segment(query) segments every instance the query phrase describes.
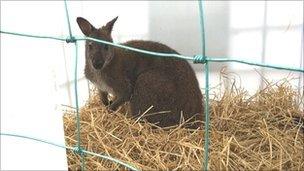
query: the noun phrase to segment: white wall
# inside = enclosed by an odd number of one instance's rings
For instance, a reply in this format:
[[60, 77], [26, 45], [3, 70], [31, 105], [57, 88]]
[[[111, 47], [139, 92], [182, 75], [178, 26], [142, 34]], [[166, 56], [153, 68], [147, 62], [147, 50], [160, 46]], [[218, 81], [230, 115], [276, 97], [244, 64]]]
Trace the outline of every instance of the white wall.
[[[178, 50], [179, 53], [191, 56], [202, 53], [202, 45], [201, 41], [199, 17], [198, 2], [194, 1], [151, 1], [149, 4], [149, 39], [156, 41], [162, 42]], [[226, 14], [229, 12], [229, 3], [225, 1], [207, 1], [205, 4], [205, 17], [206, 47], [206, 55], [211, 56], [223, 57], [228, 55], [228, 49], [229, 37], [228, 33], [229, 23], [229, 15]], [[214, 70], [217, 70], [223, 65], [219, 64], [215, 64], [210, 67]], [[196, 70], [202, 70], [202, 67], [198, 65], [193, 65]]]
[[[64, 145], [62, 115], [59, 104], [60, 97], [56, 90], [56, 85], [57, 81], [54, 77], [62, 70], [55, 70], [57, 65], [63, 63], [62, 46], [61, 42], [17, 37], [1, 34], [1, 133], [12, 133], [35, 137], [47, 140]], [[55, 35], [61, 35], [65, 31], [62, 13], [53, 12], [59, 9], [63, 9], [60, 2], [20, 2], [16, 1], [10, 2], [1, 2], [1, 30], [38, 34]], [[66, 164], [65, 150], [61, 149], [45, 144], [23, 139], [12, 137], [5, 137], [1, 136], [1, 170], [7, 170], [11, 169], [16, 170], [43, 170], [47, 169], [52, 170], [61, 170], [66, 169]]]

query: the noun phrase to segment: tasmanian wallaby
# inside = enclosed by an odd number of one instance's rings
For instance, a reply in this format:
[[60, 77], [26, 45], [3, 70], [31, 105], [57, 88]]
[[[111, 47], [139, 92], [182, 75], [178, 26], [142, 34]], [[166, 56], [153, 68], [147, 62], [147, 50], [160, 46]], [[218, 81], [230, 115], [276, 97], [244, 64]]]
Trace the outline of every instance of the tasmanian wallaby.
[[[202, 95], [195, 74], [193, 70], [187, 61], [178, 59], [160, 57], [144, 54], [99, 43], [93, 41], [87, 40], [85, 44], [85, 69], [84, 73], [87, 79], [91, 81], [99, 90], [101, 102], [112, 110], [116, 110], [121, 105], [128, 101], [130, 102], [131, 114], [134, 116], [139, 116], [149, 108], [153, 106], [146, 115], [141, 116], [150, 122], [162, 127], [172, 126], [180, 123], [182, 115], [184, 120], [189, 120], [193, 121], [203, 118], [203, 114]], [[114, 24], [118, 17], [115, 18], [100, 28], [96, 28], [84, 18], [78, 17], [77, 22], [82, 32], [86, 36], [111, 42], [113, 42], [111, 34]], [[140, 49], [151, 51], [167, 53], [178, 53], [166, 45], [156, 42], [139, 40], [132, 40], [121, 44]], [[115, 98], [111, 104], [107, 97], [108, 93], [112, 94]], [[191, 125], [192, 128], [200, 125]]]

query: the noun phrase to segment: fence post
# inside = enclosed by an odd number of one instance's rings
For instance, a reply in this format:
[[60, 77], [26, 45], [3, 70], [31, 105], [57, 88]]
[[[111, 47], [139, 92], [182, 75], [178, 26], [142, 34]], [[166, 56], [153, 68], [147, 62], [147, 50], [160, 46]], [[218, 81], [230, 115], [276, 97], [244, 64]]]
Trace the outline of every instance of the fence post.
[[78, 60], [78, 45], [77, 41], [73, 36], [71, 29], [70, 21], [69, 16], [67, 5], [67, 0], [64, 0], [64, 3], [66, 16], [68, 27], [69, 32], [69, 36], [66, 40], [67, 43], [74, 43], [75, 47], [75, 57], [74, 76], [74, 85], [75, 97], [76, 115], [77, 120], [76, 124], [77, 130], [77, 145], [74, 151], [80, 155], [81, 157], [81, 170], [83, 171], [84, 169], [85, 164], [84, 159], [84, 155], [83, 150], [81, 146], [80, 127], [80, 119], [79, 112], [78, 93], [78, 89], [77, 78], [78, 66], [77, 68]]
[[206, 57], [206, 50], [205, 37], [204, 18], [203, 5], [202, 0], [198, 0], [199, 4], [200, 23], [201, 33], [202, 52], [202, 57], [205, 64], [205, 107], [204, 106], [205, 110], [204, 112], [205, 114], [205, 140], [204, 151], [205, 149], [204, 156], [204, 169], [202, 169], [206, 171], [208, 170], [209, 152], [209, 65], [208, 60]]

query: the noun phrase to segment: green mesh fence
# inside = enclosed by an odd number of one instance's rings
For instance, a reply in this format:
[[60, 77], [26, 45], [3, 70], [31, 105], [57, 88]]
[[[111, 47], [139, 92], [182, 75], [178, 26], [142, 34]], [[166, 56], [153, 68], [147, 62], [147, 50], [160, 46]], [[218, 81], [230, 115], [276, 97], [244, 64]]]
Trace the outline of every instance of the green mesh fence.
[[81, 147], [80, 130], [79, 110], [78, 99], [77, 79], [77, 75], [78, 51], [78, 45], [77, 41], [82, 41], [89, 40], [109, 45], [134, 51], [141, 53], [152, 55], [156, 57], [170, 57], [182, 59], [205, 65], [205, 108], [205, 144], [204, 149], [205, 151], [204, 156], [203, 169], [208, 171], [208, 167], [209, 141], [209, 71], [209, 62], [232, 62], [239, 63], [256, 66], [291, 71], [300, 72], [304, 73], [304, 68], [299, 68], [289, 67], [259, 63], [252, 61], [229, 58], [222, 57], [218, 58], [214, 57], [209, 57], [205, 55], [206, 50], [205, 45], [204, 15], [203, 8], [203, 4], [201, 0], [198, 0], [198, 4], [200, 19], [201, 38], [202, 48], [202, 54], [193, 56], [186, 56], [177, 54], [163, 53], [154, 52], [135, 48], [126, 46], [89, 37], [73, 36], [71, 29], [70, 20], [68, 10], [67, 2], [68, 1], [64, 0], [65, 10], [66, 17], [68, 25], [69, 35], [65, 37], [59, 37], [40, 35], [27, 34], [14, 32], [4, 31], [1, 29], [0, 34], [6, 34], [27, 37], [45, 39], [49, 39], [59, 41], [64, 41], [68, 43], [73, 43], [75, 47], [76, 56], [75, 54], [74, 80], [75, 100], [77, 123], [76, 121], [77, 133], [77, 143], [76, 147], [71, 147], [54, 143], [52, 142], [28, 136], [20, 135], [10, 133], [6, 133], [0, 132], [1, 136], [9, 136], [28, 139], [51, 145], [65, 149], [71, 150], [77, 153], [81, 156], [81, 169], [84, 170], [85, 166], [84, 155], [87, 154], [97, 156], [102, 158], [122, 165], [132, 170], [140, 170], [128, 163], [123, 162], [119, 160], [106, 155], [99, 154], [89, 151], [87, 151]]

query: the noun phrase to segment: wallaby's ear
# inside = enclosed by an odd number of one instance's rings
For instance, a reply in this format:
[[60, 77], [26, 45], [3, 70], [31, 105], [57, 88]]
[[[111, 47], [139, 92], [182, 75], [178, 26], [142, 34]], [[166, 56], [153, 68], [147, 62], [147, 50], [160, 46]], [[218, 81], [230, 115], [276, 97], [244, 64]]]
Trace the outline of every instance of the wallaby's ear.
[[105, 27], [106, 27], [109, 32], [110, 33], [111, 33], [113, 28], [114, 24], [118, 18], [118, 16], [116, 17], [107, 23]]
[[94, 26], [90, 24], [87, 20], [81, 17], [77, 17], [77, 22], [80, 28], [84, 35], [89, 36], [92, 31], [94, 30]]

